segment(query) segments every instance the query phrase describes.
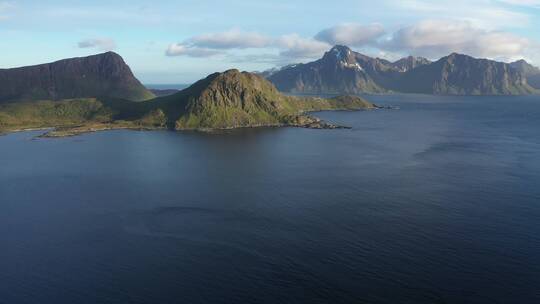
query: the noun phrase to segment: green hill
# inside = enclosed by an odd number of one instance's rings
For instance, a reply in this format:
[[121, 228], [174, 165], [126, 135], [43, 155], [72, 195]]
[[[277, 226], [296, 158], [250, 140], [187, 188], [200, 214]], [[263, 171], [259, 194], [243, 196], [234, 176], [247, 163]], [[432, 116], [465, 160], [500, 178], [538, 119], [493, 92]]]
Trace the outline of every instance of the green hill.
[[257, 75], [236, 70], [230, 70], [223, 73], [215, 73], [176, 94], [151, 100], [143, 103], [111, 98], [88, 98], [53, 101], [16, 102], [0, 104], [0, 131], [6, 131], [33, 128], [58, 128], [49, 135], [70, 135], [84, 132], [119, 128], [142, 129], [168, 128], [178, 130], [206, 130], [269, 126], [291, 126], [317, 128], [332, 128], [336, 127], [304, 113], [311, 111], [330, 110], [349, 110], [372, 109], [377, 107], [359, 97], [345, 96], [327, 99], [319, 98], [306, 98], [283, 95], [268, 81]]
[[262, 77], [251, 73], [234, 70], [230, 70], [223, 73], [215, 73], [174, 95], [156, 99], [153, 103], [157, 105], [167, 113], [169, 124], [178, 130], [193, 129], [223, 129], [243, 127], [301, 125], [303, 121], [307, 126], [311, 120], [303, 113], [307, 111], [346, 109], [361, 109], [374, 108], [372, 104], [358, 97], [328, 99], [314, 98], [303, 98], [283, 95], [268, 81]]

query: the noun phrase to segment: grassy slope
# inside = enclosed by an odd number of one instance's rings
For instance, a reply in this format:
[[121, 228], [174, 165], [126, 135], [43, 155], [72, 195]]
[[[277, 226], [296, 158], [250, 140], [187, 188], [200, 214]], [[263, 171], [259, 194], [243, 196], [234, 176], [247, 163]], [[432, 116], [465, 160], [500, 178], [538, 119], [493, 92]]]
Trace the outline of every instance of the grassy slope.
[[281, 94], [272, 84], [261, 77], [248, 73], [241, 73], [236, 70], [231, 70], [224, 73], [216, 73], [196, 83], [189, 88], [177, 94], [156, 99], [154, 104], [162, 109], [167, 113], [169, 125], [177, 129], [219, 129], [241, 127], [283, 125], [298, 125], [297, 116], [309, 111], [345, 109], [352, 110], [374, 108], [372, 104], [358, 97], [344, 97], [331, 99], [291, 97]]
[[71, 128], [84, 126], [91, 127], [99, 126], [104, 127], [155, 127], [164, 126], [165, 119], [163, 113], [157, 110], [152, 110], [140, 103], [118, 100], [100, 100], [93, 98], [75, 99], [57, 101], [41, 101], [6, 103], [0, 104], [0, 131], [10, 131], [23, 129], [44, 128]]
[[68, 135], [72, 132], [79, 133], [90, 131], [115, 128], [167, 128], [180, 130], [191, 129], [203, 130], [208, 129], [222, 129], [242, 127], [291, 125], [296, 126], [306, 126], [318, 120], [302, 113], [311, 111], [328, 110], [353, 110], [375, 108], [372, 104], [358, 97], [340, 97], [331, 99], [291, 97], [281, 94], [267, 81], [256, 75], [234, 71], [224, 73], [216, 73], [198, 82], [189, 88], [174, 95], [164, 97], [145, 102], [133, 102], [116, 99], [99, 99], [93, 98], [52, 101], [21, 102], [0, 104], [0, 131], [37, 128], [59, 128], [58, 135]]

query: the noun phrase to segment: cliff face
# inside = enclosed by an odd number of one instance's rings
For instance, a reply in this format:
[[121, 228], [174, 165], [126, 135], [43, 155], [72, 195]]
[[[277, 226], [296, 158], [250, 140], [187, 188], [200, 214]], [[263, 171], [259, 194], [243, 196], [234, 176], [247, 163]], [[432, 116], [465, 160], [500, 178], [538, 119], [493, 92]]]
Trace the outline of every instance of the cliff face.
[[393, 62], [382, 59], [369, 57], [353, 51], [345, 46], [335, 46], [320, 59], [311, 63], [289, 66], [278, 71], [274, 71], [268, 77], [281, 91], [294, 93], [337, 94], [381, 93], [393, 91], [397, 81], [405, 72], [430, 63], [427, 59], [419, 57], [409, 57]]
[[119, 55], [112, 52], [102, 54], [80, 58], [67, 59], [51, 63], [11, 69], [0, 69], [0, 101], [19, 100], [57, 100], [75, 98], [108, 97], [118, 98], [136, 101], [151, 99], [154, 95], [146, 89], [135, 77], [129, 67]]
[[271, 74], [268, 79], [275, 84], [280, 91], [296, 93], [310, 93], [323, 94], [342, 93], [347, 94], [397, 92], [450, 95], [509, 95], [538, 93], [527, 82], [527, 77], [530, 83], [536, 75], [527, 76], [519, 72], [509, 64], [483, 59], [477, 59], [466, 55], [454, 54], [433, 62], [421, 57], [408, 57], [392, 62], [377, 58], [373, 58], [355, 52], [344, 46], [335, 46], [320, 59], [314, 62], [287, 67]]
[[306, 64], [292, 65], [273, 74], [268, 78], [280, 91], [298, 93], [313, 93], [317, 94], [332, 93], [355, 94], [366, 92], [381, 93], [387, 91], [376, 81], [380, 78], [380, 74], [386, 74], [389, 68], [385, 62], [355, 53], [345, 46], [336, 46], [326, 53], [322, 59]]
[[528, 85], [526, 77], [517, 71], [508, 64], [485, 59], [477, 59], [469, 56], [458, 54], [452, 54], [431, 64], [419, 67], [408, 72], [400, 78], [396, 87], [398, 91], [404, 92], [449, 95], [510, 95], [529, 94], [536, 93], [534, 89]]
[[534, 88], [536, 89], [540, 89], [540, 69], [530, 64], [524, 60], [520, 60], [510, 64], [511, 66], [512, 67], [524, 75], [527, 79], [528, 84]]

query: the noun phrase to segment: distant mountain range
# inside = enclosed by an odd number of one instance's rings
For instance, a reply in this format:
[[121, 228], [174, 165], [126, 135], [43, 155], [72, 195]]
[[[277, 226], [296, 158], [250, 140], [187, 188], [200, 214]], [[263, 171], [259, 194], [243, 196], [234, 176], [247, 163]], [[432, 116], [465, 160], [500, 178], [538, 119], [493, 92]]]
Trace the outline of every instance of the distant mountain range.
[[335, 46], [320, 59], [316, 61], [304, 64], [290, 65], [281, 69], [268, 72], [264, 74], [280, 91], [294, 93], [323, 94], [337, 94], [384, 93], [394, 92], [448, 95], [518, 95], [539, 93], [540, 70], [523, 61], [508, 64], [485, 59], [478, 59], [465, 55], [455, 53], [433, 62], [421, 57], [409, 57], [393, 62], [382, 59], [369, 57], [353, 51], [345, 46]]
[[213, 74], [178, 92], [163, 92], [165, 96], [146, 100], [153, 96], [133, 75], [120, 56], [112, 53], [66, 60], [51, 64], [2, 71], [5, 78], [0, 78], [0, 86], [9, 89], [3, 92], [3, 100], [0, 104], [0, 132], [34, 128], [56, 128], [49, 136], [66, 136], [92, 131], [123, 128], [132, 129], [147, 129], [166, 128], [178, 130], [206, 130], [269, 126], [290, 126], [314, 128], [334, 128], [338, 127], [304, 113], [309, 111], [375, 109], [376, 106], [359, 97], [347, 96], [332, 98], [306, 98], [282, 95], [267, 79], [255, 74], [233, 70]]
[[0, 69], [0, 102], [10, 100], [59, 100], [73, 98], [103, 97], [110, 98], [118, 98], [135, 101], [139, 101], [151, 99], [155, 96], [137, 80], [129, 67], [118, 54], [111, 52], [80, 58], [73, 58], [45, 64], [11, 69]]

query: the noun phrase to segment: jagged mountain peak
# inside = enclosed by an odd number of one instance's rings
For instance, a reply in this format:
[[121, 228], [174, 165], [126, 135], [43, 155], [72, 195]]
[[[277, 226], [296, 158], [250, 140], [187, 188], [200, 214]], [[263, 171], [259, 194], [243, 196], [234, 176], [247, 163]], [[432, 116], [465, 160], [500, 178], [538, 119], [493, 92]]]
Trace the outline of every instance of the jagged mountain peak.
[[454, 52], [449, 55], [441, 58], [439, 61], [447, 61], [464, 60], [474, 60], [475, 58], [471, 56], [455, 52]]
[[342, 45], [336, 45], [334, 46], [327, 52], [335, 54], [340, 55], [346, 54], [352, 52], [352, 51], [348, 46]]
[[392, 63], [384, 59], [374, 58], [355, 52], [345, 46], [337, 45], [324, 54], [322, 59], [293, 68], [279, 71], [268, 77], [281, 91], [297, 93], [334, 94], [346, 94], [398, 92], [455, 95], [506, 95], [529, 94], [538, 93], [527, 82], [531, 83], [535, 80], [507, 64], [487, 59], [479, 59], [455, 52], [436, 61], [432, 62], [425, 58], [409, 56]]
[[341, 62], [351, 64], [356, 62], [355, 57], [356, 57], [356, 53], [352, 51], [349, 47], [341, 45], [336, 45], [331, 49], [323, 55], [323, 60], [329, 60], [333, 62]]
[[429, 64], [432, 62], [431, 61], [423, 57], [409, 56], [400, 59], [392, 63], [392, 66], [399, 70], [401, 72], [406, 72], [408, 71], [416, 68], [423, 65]]
[[540, 74], [540, 70], [538, 67], [534, 66], [523, 59], [510, 63], [510, 66], [520, 72], [526, 76], [531, 76]]

